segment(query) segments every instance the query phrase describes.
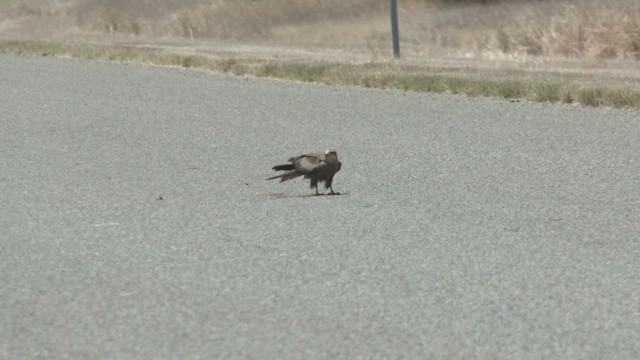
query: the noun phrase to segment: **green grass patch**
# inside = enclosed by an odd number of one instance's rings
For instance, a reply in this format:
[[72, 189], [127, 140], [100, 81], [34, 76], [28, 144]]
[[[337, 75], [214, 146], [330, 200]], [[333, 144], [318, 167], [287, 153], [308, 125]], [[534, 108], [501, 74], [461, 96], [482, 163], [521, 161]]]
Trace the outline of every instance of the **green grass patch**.
[[498, 96], [505, 98], [523, 98], [527, 91], [526, 86], [523, 82], [516, 80], [506, 80], [508, 81], [501, 82], [497, 92]]
[[269, 63], [261, 65], [257, 68], [253, 75], [264, 77], [270, 77], [287, 79], [306, 82], [325, 82], [327, 78], [326, 72], [330, 65], [322, 64], [303, 64], [293, 63], [289, 64], [275, 63]]
[[640, 109], [640, 93], [626, 90], [621, 90], [617, 91], [613, 91], [608, 97], [611, 102], [610, 106], [621, 108], [633, 108]]
[[562, 100], [562, 91], [560, 86], [555, 84], [537, 84], [533, 90], [534, 101], [539, 102], [558, 102]]
[[577, 99], [581, 104], [591, 106], [600, 106], [605, 104], [606, 100], [605, 95], [605, 91], [600, 88], [589, 88], [581, 90], [578, 94]]

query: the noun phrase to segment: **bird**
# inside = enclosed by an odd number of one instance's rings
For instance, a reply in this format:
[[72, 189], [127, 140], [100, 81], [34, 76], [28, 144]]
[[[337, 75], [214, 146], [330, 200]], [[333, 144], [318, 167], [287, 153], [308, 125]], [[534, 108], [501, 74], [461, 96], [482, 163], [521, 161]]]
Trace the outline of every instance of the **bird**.
[[293, 179], [300, 176], [310, 180], [310, 188], [316, 188], [316, 195], [320, 195], [318, 191], [318, 182], [324, 182], [326, 189], [331, 189], [329, 195], [340, 195], [332, 189], [332, 181], [334, 176], [341, 168], [341, 163], [338, 159], [336, 149], [328, 149], [323, 152], [305, 154], [293, 157], [288, 160], [289, 164], [277, 165], [272, 168], [275, 171], [286, 171], [288, 172], [268, 178], [270, 180], [279, 178], [281, 182]]

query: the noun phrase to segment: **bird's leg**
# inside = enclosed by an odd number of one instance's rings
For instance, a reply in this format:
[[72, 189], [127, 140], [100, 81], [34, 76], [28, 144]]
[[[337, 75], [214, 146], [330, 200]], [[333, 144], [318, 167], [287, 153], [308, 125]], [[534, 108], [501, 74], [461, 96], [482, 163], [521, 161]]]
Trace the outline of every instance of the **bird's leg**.
[[330, 191], [329, 195], [338, 195], [341, 193], [334, 192], [331, 185], [329, 186], [331, 193]]
[[319, 195], [317, 183], [315, 187], [316, 191], [316, 196]]

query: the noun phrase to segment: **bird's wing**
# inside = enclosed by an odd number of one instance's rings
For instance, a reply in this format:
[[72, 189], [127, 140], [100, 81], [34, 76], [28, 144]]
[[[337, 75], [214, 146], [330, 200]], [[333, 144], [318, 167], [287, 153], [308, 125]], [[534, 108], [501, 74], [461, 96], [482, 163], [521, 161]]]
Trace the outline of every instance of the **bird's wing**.
[[298, 156], [300, 157], [290, 159], [294, 164], [296, 170], [302, 174], [310, 174], [316, 172], [324, 167], [326, 164], [324, 160], [324, 154], [320, 153], [316, 154], [309, 154]]

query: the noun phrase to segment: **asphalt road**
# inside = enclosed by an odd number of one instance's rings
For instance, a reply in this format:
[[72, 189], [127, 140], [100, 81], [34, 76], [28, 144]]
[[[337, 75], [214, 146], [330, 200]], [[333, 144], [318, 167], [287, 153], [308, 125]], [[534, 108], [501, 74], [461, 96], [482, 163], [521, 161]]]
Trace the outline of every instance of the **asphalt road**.
[[[543, 104], [515, 103], [501, 100], [312, 85], [231, 77], [184, 70], [47, 58], [0, 57], [0, 359], [128, 359], [233, 359], [395, 358], [640, 359], [640, 112]], [[319, 150], [335, 146], [344, 166], [333, 182], [342, 196], [316, 196], [301, 179], [282, 184], [264, 179], [272, 175], [270, 167], [302, 152]]]

